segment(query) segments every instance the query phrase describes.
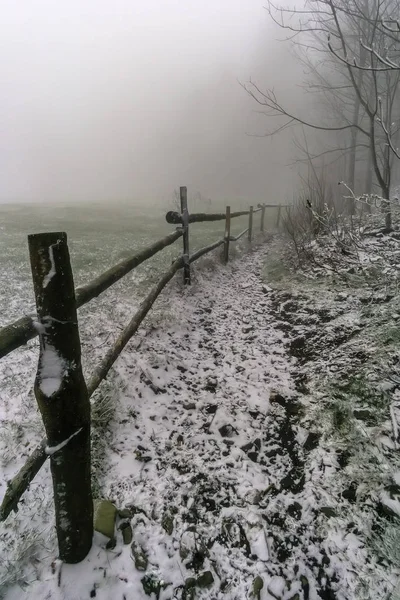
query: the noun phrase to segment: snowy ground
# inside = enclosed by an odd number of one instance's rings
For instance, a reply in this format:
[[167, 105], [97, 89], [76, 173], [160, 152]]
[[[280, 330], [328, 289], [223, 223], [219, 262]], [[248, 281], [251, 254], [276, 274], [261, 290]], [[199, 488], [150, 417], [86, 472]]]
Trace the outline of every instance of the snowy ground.
[[[169, 286], [146, 325], [117, 361], [112, 377], [95, 398], [105, 412], [96, 409], [94, 435], [96, 493], [128, 511], [118, 525], [132, 524], [135, 555], [118, 530], [115, 548], [106, 550], [104, 539], [97, 535], [90, 555], [76, 567], [57, 563], [48, 465], [36, 477], [17, 515], [11, 515], [1, 529], [0, 579], [4, 599], [82, 600], [86, 598], [140, 600], [152, 595], [161, 599], [215, 599], [240, 600], [253, 597], [262, 600], [347, 600], [388, 598], [397, 580], [392, 565], [380, 557], [366, 541], [373, 523], [375, 506], [370, 497], [360, 506], [347, 473], [340, 467], [341, 454], [327, 433], [324, 437], [314, 404], [322, 395], [310, 377], [316, 366], [307, 367], [293, 341], [302, 336], [295, 330], [291, 312], [297, 316], [297, 308], [282, 305], [293, 300], [293, 293], [266, 287], [263, 272], [272, 245], [266, 243], [224, 267], [205, 259], [191, 288], [183, 290], [177, 279]], [[1, 441], [11, 456], [2, 462], [5, 476], [11, 476], [24, 452], [14, 443], [15, 435], [24, 436], [21, 414], [20, 425]], [[104, 318], [104, 331], [91, 341], [95, 356], [102, 351], [109, 334]], [[309, 313], [298, 326], [315, 325], [314, 295], [306, 296]], [[30, 446], [40, 437], [40, 428], [35, 426], [36, 418], [28, 415], [36, 435], [28, 437]], [[320, 353], [312, 359], [319, 360], [321, 370], [330, 361]], [[19, 360], [30, 359], [30, 346]]]

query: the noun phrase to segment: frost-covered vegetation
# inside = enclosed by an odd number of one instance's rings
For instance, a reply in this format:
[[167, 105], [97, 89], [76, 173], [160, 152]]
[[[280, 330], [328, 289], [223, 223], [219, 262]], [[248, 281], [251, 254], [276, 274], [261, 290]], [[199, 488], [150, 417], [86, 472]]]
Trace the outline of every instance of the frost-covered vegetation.
[[[361, 217], [335, 215], [326, 207], [313, 215], [303, 203], [310, 229], [260, 237], [250, 250], [246, 239], [227, 267], [221, 265], [219, 252], [197, 264], [192, 287], [184, 290], [179, 277], [173, 281], [92, 399], [93, 495], [115, 504], [115, 539], [111, 541], [97, 532], [90, 556], [77, 566], [61, 564], [57, 559], [50, 477], [47, 464], [39, 473], [21, 502], [18, 514], [12, 514], [0, 528], [0, 592], [6, 600], [54, 598], [180, 599], [339, 600], [397, 599], [400, 522], [400, 468], [398, 456], [400, 411], [400, 364], [398, 352], [400, 309], [397, 280], [400, 249], [398, 230], [382, 234], [382, 215], [376, 211]], [[0, 493], [43, 434], [31, 387], [36, 366], [36, 341], [2, 361], [3, 425], [0, 438], [3, 474]], [[89, 374], [135, 308], [155, 272], [143, 271], [128, 278], [79, 311], [85, 373]], [[113, 232], [105, 235], [104, 254], [110, 256], [113, 243], [118, 249], [123, 240]], [[92, 277], [109, 264], [105, 257], [93, 265]], [[216, 230], [208, 229], [199, 246], [218, 237]], [[84, 281], [84, 261], [74, 258]], [[292, 238], [301, 234], [301, 245]]]

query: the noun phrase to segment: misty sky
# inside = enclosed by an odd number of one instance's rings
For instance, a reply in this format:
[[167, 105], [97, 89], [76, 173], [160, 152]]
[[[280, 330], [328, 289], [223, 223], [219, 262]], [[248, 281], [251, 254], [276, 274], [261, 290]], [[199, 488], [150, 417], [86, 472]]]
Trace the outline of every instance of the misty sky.
[[289, 94], [296, 82], [291, 82], [291, 65], [285, 45], [275, 41], [279, 34], [269, 23], [262, 0], [71, 0], [63, 3], [52, 0], [3, 0], [1, 4], [0, 51], [0, 154], [1, 158], [0, 201], [132, 200], [165, 201], [180, 184], [214, 199], [284, 201], [290, 195], [294, 172], [286, 166], [293, 153], [290, 137], [269, 139], [252, 137], [245, 134], [261, 132], [266, 118], [253, 114], [257, 108], [237, 83], [253, 77], [266, 86], [274, 85]]

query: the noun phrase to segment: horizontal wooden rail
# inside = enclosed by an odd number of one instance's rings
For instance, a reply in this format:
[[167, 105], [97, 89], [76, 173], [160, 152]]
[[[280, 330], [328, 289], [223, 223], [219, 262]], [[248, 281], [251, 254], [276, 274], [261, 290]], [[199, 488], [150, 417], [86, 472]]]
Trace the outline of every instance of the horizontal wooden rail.
[[212, 244], [197, 251], [190, 257], [189, 261], [190, 263], [194, 262], [200, 258], [202, 256], [208, 253], [222, 245], [224, 242], [223, 238], [222, 240], [217, 241]]
[[[156, 254], [164, 248], [172, 244], [182, 236], [182, 230], [178, 229], [176, 231], [158, 241], [119, 263], [105, 272], [87, 285], [78, 287], [75, 291], [77, 309], [99, 295], [142, 263]], [[5, 356], [20, 346], [25, 344], [31, 339], [38, 335], [33, 318], [26, 316], [0, 329], [0, 358]]]
[[247, 228], [244, 230], [236, 236], [232, 236], [230, 237], [230, 241], [238, 241], [238, 240], [249, 232], [249, 228]]
[[[88, 394], [90, 398], [104, 379], [127, 343], [136, 332], [157, 298], [169, 281], [173, 278], [174, 274], [184, 266], [184, 261], [181, 257], [174, 261], [172, 265], [150, 292], [140, 305], [139, 309], [130, 322], [117, 339], [97, 368], [87, 384]], [[4, 521], [13, 509], [15, 512], [19, 501], [33, 479], [44, 464], [48, 456], [46, 452], [46, 440], [42, 440], [39, 445], [35, 448], [17, 474], [9, 483], [4, 497], [0, 507], [0, 521]], [[223, 244], [223, 239], [195, 252], [190, 258], [190, 264]]]
[[[189, 215], [189, 223], [202, 222], [213, 221], [226, 220], [226, 213], [211, 214], [205, 213], [195, 213]], [[170, 224], [182, 224], [182, 216], [177, 212], [173, 211], [169, 211], [166, 215], [166, 221]], [[233, 218], [249, 215], [249, 210], [244, 211], [234, 212], [230, 215], [231, 219]], [[258, 208], [252, 212], [257, 213], [262, 210], [261, 208]]]
[[113, 345], [108, 351], [98, 367], [95, 370], [93, 375], [87, 385], [88, 392], [90, 397], [99, 386], [101, 382], [105, 379], [112, 366], [124, 348], [132, 337], [137, 331], [140, 325], [150, 310], [159, 295], [178, 270], [184, 266], [184, 259], [181, 257], [173, 262], [169, 270], [165, 273], [157, 284], [153, 288], [141, 304], [138, 310], [130, 322], [121, 333]]
[[44, 438], [39, 445], [35, 448], [17, 474], [12, 480], [8, 482], [7, 487], [0, 509], [0, 521], [4, 521], [13, 510], [17, 513], [19, 500], [43, 465], [48, 457], [45, 450], [47, 442]]
[[[261, 209], [263, 205], [265, 208], [282, 208], [291, 206], [292, 205], [282, 204], [267, 204], [261, 205], [263, 204], [258, 204], [257, 206]], [[256, 212], [255, 210], [254, 212]]]

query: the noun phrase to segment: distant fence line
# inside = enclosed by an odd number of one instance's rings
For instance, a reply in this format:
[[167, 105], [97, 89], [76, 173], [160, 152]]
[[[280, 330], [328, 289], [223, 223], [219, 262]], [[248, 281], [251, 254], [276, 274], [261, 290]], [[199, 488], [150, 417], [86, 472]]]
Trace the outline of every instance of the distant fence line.
[[[279, 226], [281, 206], [261, 204], [255, 209], [251, 206], [248, 210], [231, 213], [229, 205], [222, 214], [189, 214], [187, 200], [187, 187], [180, 187], [181, 213], [169, 211], [165, 217], [168, 223], [182, 226], [177, 230], [117, 264], [86, 285], [74, 289], [74, 285], [66, 232], [57, 232], [28, 235], [28, 241], [38, 320], [26, 316], [0, 329], [0, 359], [39, 334], [40, 343], [38, 368], [35, 380], [34, 391], [47, 436], [32, 453], [15, 477], [9, 482], [0, 509], [0, 520], [5, 520], [12, 510], [16, 511], [21, 497], [49, 456], [52, 473], [57, 533], [60, 558], [68, 564], [82, 561], [91, 548], [93, 533], [93, 507], [90, 466], [90, 398], [105, 378], [126, 345], [136, 332], [161, 292], [178, 271], [182, 269], [185, 286], [191, 282], [191, 264], [222, 245], [225, 265], [229, 260], [230, 242], [236, 241], [247, 234], [250, 244], [254, 233], [254, 214], [261, 212], [260, 231], [264, 232], [265, 210], [270, 207], [278, 208], [277, 226]], [[184, 253], [176, 259], [141, 303], [138, 310], [96, 368], [91, 378], [85, 383], [81, 365], [81, 350], [77, 316], [77, 309], [99, 295], [131, 271], [182, 237]], [[191, 254], [189, 250], [189, 223], [225, 220], [225, 237]], [[231, 236], [231, 219], [247, 215], [249, 219], [247, 228], [236, 236]]]

